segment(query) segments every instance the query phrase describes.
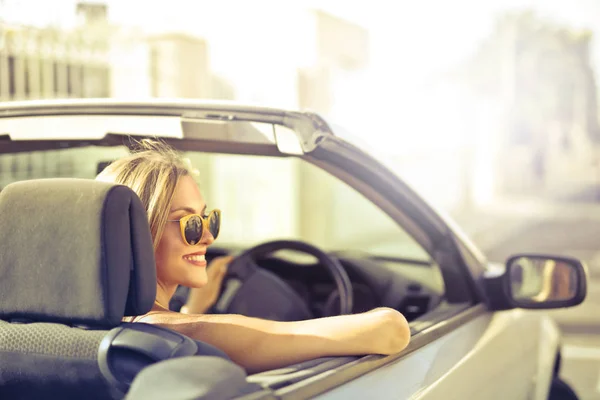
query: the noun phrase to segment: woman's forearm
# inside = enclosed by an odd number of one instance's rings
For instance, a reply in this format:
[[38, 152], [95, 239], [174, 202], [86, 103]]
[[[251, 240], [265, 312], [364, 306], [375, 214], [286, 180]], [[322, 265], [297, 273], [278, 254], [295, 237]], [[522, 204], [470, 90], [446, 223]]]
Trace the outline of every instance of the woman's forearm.
[[217, 347], [229, 355], [232, 360], [251, 372], [256, 372], [285, 366], [295, 363], [326, 356], [377, 354], [393, 354], [405, 348], [410, 339], [410, 330], [404, 317], [393, 309], [377, 309], [367, 313], [293, 322], [279, 322], [247, 317], [239, 315], [183, 315], [176, 313], [155, 313], [144, 321], [156, 323]]
[[[410, 329], [406, 320], [403, 315], [395, 310], [386, 308], [379, 308], [368, 312], [359, 314], [339, 316], [295, 322], [290, 322], [288, 327], [283, 328], [293, 331], [295, 337], [311, 339], [322, 338], [328, 342], [316, 348], [316, 352], [331, 351], [333, 355], [391, 354], [399, 352], [407, 346], [410, 340]], [[308, 341], [303, 346], [311, 345]]]

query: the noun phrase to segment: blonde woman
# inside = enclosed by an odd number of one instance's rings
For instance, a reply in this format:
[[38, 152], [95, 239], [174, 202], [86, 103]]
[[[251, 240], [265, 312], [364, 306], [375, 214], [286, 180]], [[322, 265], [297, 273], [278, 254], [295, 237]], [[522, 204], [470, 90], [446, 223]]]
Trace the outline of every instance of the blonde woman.
[[[213, 315], [201, 314], [215, 301], [229, 258], [216, 259], [207, 269], [205, 254], [218, 232], [220, 214], [212, 212], [208, 218], [205, 200], [192, 175], [193, 171], [187, 162], [176, 152], [159, 141], [142, 141], [138, 151], [109, 165], [96, 179], [126, 185], [138, 194], [146, 208], [154, 246], [157, 276], [157, 296], [152, 311], [133, 320], [157, 324], [174, 330], [223, 350], [230, 358], [251, 373], [280, 367], [320, 357], [330, 356], [397, 353], [406, 347], [410, 339], [408, 323], [401, 313], [389, 308], [378, 308], [366, 313], [292, 322], [280, 322], [247, 317], [240, 315]], [[193, 287], [186, 313], [171, 312], [167, 307], [178, 285]], [[203, 228], [196, 239], [186, 238], [185, 230], [188, 220], [201, 221]], [[216, 278], [218, 282], [209, 283], [209, 278]]]

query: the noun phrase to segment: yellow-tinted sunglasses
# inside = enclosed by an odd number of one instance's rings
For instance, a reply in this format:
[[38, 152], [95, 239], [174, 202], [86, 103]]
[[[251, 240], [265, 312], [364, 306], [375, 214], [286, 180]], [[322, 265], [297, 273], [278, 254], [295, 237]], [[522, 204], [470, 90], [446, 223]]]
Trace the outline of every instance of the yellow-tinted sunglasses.
[[205, 229], [210, 232], [214, 239], [218, 237], [220, 229], [221, 219], [221, 212], [219, 209], [215, 209], [206, 216], [204, 217], [198, 214], [193, 214], [187, 215], [178, 220], [166, 220], [169, 222], [180, 222], [180, 227], [181, 235], [185, 243], [189, 245], [197, 245], [201, 240]]

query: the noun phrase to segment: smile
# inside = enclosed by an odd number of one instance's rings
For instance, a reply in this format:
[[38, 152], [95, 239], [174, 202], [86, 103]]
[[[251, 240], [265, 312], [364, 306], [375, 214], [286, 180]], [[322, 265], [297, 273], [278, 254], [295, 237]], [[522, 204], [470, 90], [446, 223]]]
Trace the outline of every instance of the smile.
[[206, 263], [205, 255], [189, 255], [183, 257], [185, 260], [195, 265], [202, 266], [204, 266]]

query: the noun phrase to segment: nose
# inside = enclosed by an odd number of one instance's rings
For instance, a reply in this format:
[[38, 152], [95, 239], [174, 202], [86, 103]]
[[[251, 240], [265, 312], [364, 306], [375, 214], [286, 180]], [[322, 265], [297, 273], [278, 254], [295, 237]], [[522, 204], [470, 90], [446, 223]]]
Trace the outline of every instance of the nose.
[[210, 232], [210, 230], [205, 227], [203, 230], [202, 237], [200, 241], [200, 243], [205, 244], [203, 245], [209, 246], [216, 240]]

